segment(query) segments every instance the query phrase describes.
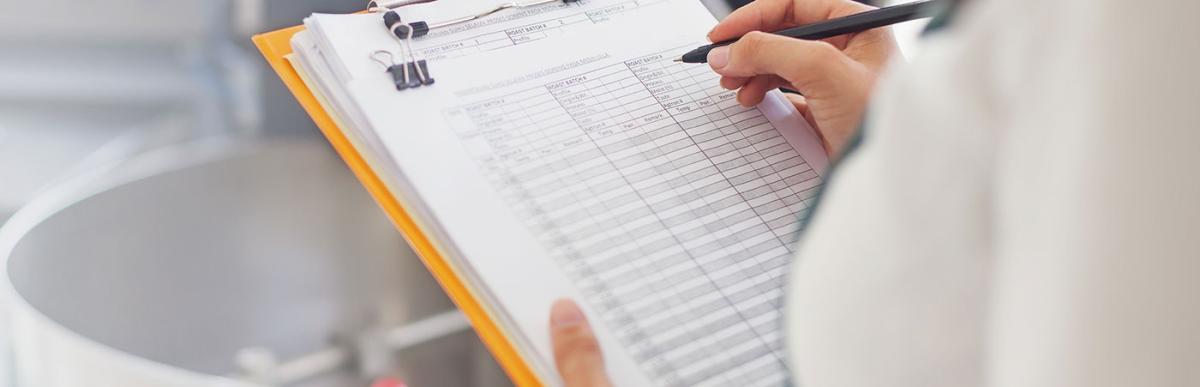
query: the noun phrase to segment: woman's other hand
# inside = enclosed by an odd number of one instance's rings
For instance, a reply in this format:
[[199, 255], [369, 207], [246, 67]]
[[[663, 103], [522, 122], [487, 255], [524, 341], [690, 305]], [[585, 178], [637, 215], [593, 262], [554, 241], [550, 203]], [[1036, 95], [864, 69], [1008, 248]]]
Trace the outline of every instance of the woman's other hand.
[[611, 384], [606, 374], [601, 351], [595, 336], [581, 309], [571, 300], [559, 300], [552, 306], [550, 321], [551, 336], [556, 366], [566, 387], [610, 387]]
[[882, 28], [816, 41], [808, 41], [769, 34], [759, 31], [773, 31], [863, 12], [873, 8], [850, 0], [757, 0], [731, 13], [709, 33], [708, 38], [715, 42], [743, 36], [739, 41], [729, 46], [712, 50], [708, 57], [709, 65], [721, 76], [720, 85], [728, 90], [739, 89], [737, 98], [740, 104], [750, 107], [759, 104], [769, 90], [784, 87], [798, 91], [801, 95], [788, 94], [791, 100], [820, 135], [830, 157], [838, 157], [860, 123], [874, 83], [891, 56], [899, 51], [889, 28]]

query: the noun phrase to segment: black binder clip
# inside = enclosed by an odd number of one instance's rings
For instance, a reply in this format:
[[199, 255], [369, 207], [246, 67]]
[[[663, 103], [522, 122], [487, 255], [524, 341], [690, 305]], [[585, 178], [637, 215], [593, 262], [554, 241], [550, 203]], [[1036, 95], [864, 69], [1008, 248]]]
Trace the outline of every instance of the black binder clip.
[[[392, 74], [398, 90], [419, 87], [423, 85], [431, 85], [435, 81], [429, 74], [427, 61], [423, 59], [418, 60], [414, 51], [411, 46], [411, 40], [417, 27], [424, 25], [418, 23], [404, 24], [396, 11], [389, 10], [383, 13], [384, 23], [394, 37], [400, 41], [401, 46], [401, 55], [405, 57], [403, 64], [397, 64], [390, 52], [384, 51], [388, 57], [385, 63], [378, 50], [373, 55], [373, 59], [387, 67]], [[427, 28], [423, 28], [423, 34], [428, 32]]]
[[[500, 4], [478, 13], [457, 18], [434, 23], [419, 21], [407, 24], [411, 27], [411, 35], [407, 37], [401, 37], [401, 39], [416, 38], [424, 36], [433, 30], [478, 20], [499, 12], [510, 9], [527, 8], [556, 3], [569, 4], [578, 2], [580, 0], [529, 0], [525, 2], [513, 1]], [[385, 12], [385, 22], [393, 33], [400, 36], [393, 28], [393, 24], [387, 22], [388, 14], [395, 14], [394, 9], [417, 4], [433, 2], [438, 0], [374, 0], [368, 3], [368, 9], [374, 12]], [[399, 16], [392, 16], [398, 22]]]
[[374, 61], [385, 67], [386, 71], [392, 75], [393, 82], [397, 90], [404, 90], [419, 87], [423, 85], [428, 85], [433, 83], [433, 79], [423, 75], [428, 73], [427, 68], [422, 64], [411, 62], [400, 64], [395, 62], [393, 54], [385, 50], [377, 50], [370, 56]]
[[384, 13], [384, 24], [394, 37], [402, 41], [406, 41], [413, 38], [418, 38], [426, 35], [430, 32], [430, 27], [428, 23], [423, 21], [419, 21], [411, 23], [404, 23], [399, 15], [393, 10], [389, 10]]
[[[429, 74], [427, 60], [418, 59], [411, 46], [411, 39], [426, 36], [431, 30], [465, 23], [480, 19], [507, 9], [533, 7], [555, 3], [570, 4], [580, 0], [531, 0], [524, 2], [515, 1], [501, 4], [479, 13], [432, 24], [424, 21], [405, 23], [394, 9], [412, 5], [433, 2], [438, 0], [373, 0], [368, 3], [368, 12], [382, 13], [384, 25], [392, 36], [398, 40], [401, 46], [400, 52], [404, 59], [403, 64], [396, 63], [391, 52], [384, 50], [379, 50], [372, 54], [372, 58], [386, 68], [392, 75], [397, 89], [402, 90], [433, 84], [434, 80]], [[385, 61], [382, 55], [386, 55]]]

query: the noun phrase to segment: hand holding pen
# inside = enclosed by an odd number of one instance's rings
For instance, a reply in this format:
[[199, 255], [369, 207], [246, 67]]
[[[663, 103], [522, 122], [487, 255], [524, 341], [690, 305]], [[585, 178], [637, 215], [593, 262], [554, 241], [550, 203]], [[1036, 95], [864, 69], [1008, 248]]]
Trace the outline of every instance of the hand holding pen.
[[[850, 0], [758, 0], [735, 11], [716, 26], [708, 35], [709, 40], [720, 43], [699, 48], [693, 52], [707, 52], [707, 62], [721, 77], [721, 86], [731, 90], [738, 89], [738, 102], [746, 107], [761, 103], [768, 91], [781, 87], [798, 91], [802, 95], [788, 94], [789, 98], [819, 134], [830, 156], [836, 158], [857, 129], [876, 79], [890, 58], [899, 50], [889, 29], [876, 27], [924, 16], [930, 3], [913, 4], [906, 7], [879, 10]], [[800, 32], [793, 37], [760, 31]], [[806, 37], [815, 37], [822, 40], [807, 40]]]

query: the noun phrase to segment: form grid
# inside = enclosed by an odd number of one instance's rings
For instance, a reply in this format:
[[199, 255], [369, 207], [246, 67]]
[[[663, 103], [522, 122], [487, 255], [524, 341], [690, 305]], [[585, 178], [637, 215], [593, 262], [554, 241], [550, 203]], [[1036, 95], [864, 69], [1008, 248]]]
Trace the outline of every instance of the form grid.
[[786, 381], [780, 324], [784, 274], [792, 253], [791, 244], [799, 216], [803, 216], [821, 179], [758, 109], [738, 106], [733, 93], [716, 87], [716, 76], [703, 67], [675, 64], [663, 55], [652, 55], [609, 66], [502, 97], [466, 105], [446, 112], [457, 134], [499, 193], [569, 276], [603, 321], [626, 344], [624, 348], [659, 385], [720, 385]]

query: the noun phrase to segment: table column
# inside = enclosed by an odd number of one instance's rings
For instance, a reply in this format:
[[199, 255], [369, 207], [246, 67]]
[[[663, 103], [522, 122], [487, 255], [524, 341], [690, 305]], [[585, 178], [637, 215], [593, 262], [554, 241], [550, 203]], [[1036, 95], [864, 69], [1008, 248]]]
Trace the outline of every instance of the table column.
[[[653, 214], [615, 163], [639, 159], [637, 149], [629, 145], [627, 132], [633, 128], [630, 122], [638, 122], [644, 110], [630, 108], [626, 103], [641, 99], [638, 90], [631, 87], [633, 78], [624, 67], [608, 67], [566, 81], [553, 83], [548, 87], [569, 114], [580, 126], [597, 151], [592, 157], [595, 162], [581, 164], [569, 163], [592, 195], [580, 203], [592, 211], [594, 223], [579, 232], [581, 254], [593, 268], [601, 282], [584, 289], [600, 302], [604, 320], [613, 324], [618, 335], [635, 355], [647, 360], [647, 366], [661, 377], [669, 377], [666, 373], [671, 367], [656, 363], [653, 355], [662, 351], [648, 342], [640, 324], [647, 317], [628, 311], [636, 302], [669, 303], [674, 295], [673, 289], [661, 287], [666, 281], [652, 266], [637, 232], [654, 224]], [[675, 317], [668, 314], [664, 317], [675, 321]]]

